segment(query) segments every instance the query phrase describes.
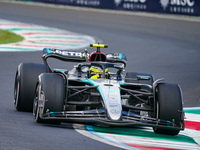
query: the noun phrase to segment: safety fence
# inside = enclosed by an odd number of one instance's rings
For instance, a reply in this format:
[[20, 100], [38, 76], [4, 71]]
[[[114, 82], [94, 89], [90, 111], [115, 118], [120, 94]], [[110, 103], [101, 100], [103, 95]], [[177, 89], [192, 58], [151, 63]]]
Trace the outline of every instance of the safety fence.
[[106, 9], [121, 10], [131, 11], [150, 12], [162, 13], [173, 14], [187, 15], [194, 16], [200, 16], [200, 0], [20, 0], [23, 1], [42, 2], [46, 3], [59, 4], [69, 5], [76, 6], [80, 6], [98, 8]]

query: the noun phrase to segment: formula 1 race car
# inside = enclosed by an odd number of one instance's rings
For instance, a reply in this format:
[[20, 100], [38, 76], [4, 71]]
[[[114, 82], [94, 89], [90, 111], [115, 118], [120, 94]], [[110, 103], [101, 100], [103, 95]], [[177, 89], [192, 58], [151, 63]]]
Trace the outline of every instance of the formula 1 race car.
[[[99, 48], [107, 48], [107, 45], [99, 44], [90, 44], [90, 47], [97, 47], [96, 51], [90, 54], [86, 51], [82, 52], [72, 52], [55, 49], [44, 48], [42, 57], [45, 64], [22, 63], [18, 66], [15, 79], [14, 94], [15, 99], [14, 104], [15, 108], [19, 111], [33, 111], [36, 122], [41, 123], [46, 123], [59, 124], [62, 122], [69, 122], [104, 124], [114, 126], [144, 126], [153, 127], [154, 133], [173, 135], [177, 135], [180, 130], [184, 130], [184, 115], [182, 103], [182, 94], [179, 85], [166, 83], [161, 79], [155, 81], [151, 74], [132, 72], [125, 72], [125, 70], [127, 59], [125, 55], [121, 53], [112, 53], [106, 54], [101, 52]], [[53, 58], [67, 62], [78, 62], [71, 71], [60, 69], [52, 69], [47, 61], [48, 58]]]

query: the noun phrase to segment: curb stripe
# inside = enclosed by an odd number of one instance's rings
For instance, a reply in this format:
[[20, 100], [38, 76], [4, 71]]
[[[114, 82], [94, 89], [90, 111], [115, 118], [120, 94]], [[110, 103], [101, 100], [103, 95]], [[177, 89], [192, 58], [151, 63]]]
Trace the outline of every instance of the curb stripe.
[[189, 121], [200, 122], [200, 115], [188, 113], [185, 114], [186, 119], [184, 120]]
[[[166, 140], [154, 139], [138, 137], [131, 136], [113, 135], [109, 133], [108, 134], [104, 133], [101, 133], [97, 132], [98, 135], [102, 137], [104, 137], [112, 141], [117, 141], [119, 143], [123, 143], [137, 145], [151, 147], [168, 148], [173, 149], [191, 149], [192, 146], [193, 149], [199, 150], [200, 148], [200, 147], [196, 142], [192, 143], [182, 142], [178, 142], [171, 140], [172, 141]], [[164, 135], [160, 135], [161, 138]]]
[[42, 35], [40, 34], [45, 35], [68, 35], [66, 36], [70, 35], [74, 35], [70, 33], [58, 33], [44, 32], [45, 33], [38, 32], [32, 33], [28, 32], [24, 32], [24, 33], [21, 34], [24, 35], [30, 35], [28, 36], [33, 35]]
[[0, 26], [6, 26], [4, 27], [9, 26], [13, 26], [11, 27], [16, 26], [22, 27], [23, 26], [27, 27], [31, 25], [23, 24], [15, 23], [9, 24], [11, 23], [0, 23]]
[[48, 29], [42, 28], [10, 28], [6, 30], [11, 31], [28, 31], [26, 30], [31, 31], [56, 31], [54, 29], [50, 29], [46, 28]]
[[132, 147], [139, 148], [141, 150], [182, 150], [180, 149], [168, 148], [154, 147], [143, 146], [135, 144], [126, 143], [122, 143]]
[[103, 139], [111, 142], [125, 147], [128, 148], [129, 148], [136, 150], [140, 150], [138, 149], [127, 145], [114, 141], [109, 139], [104, 137], [104, 136], [99, 135], [98, 133], [94, 131], [91, 125], [85, 125], [85, 129], [89, 132], [101, 138], [103, 138]]
[[28, 43], [32, 43], [43, 42], [49, 42], [53, 43], [51, 42], [62, 43], [64, 42], [69, 43], [75, 43], [73, 44], [77, 43], [81, 44], [79, 43], [84, 43], [84, 41], [80, 41], [68, 40], [51, 40], [47, 39], [43, 39], [41, 40], [34, 40], [36, 41], [31, 40], [27, 40]]
[[88, 47], [89, 43], [93, 43], [96, 41], [93, 37], [76, 33], [70, 32], [70, 31], [47, 27], [37, 25], [21, 23], [19, 22], [14, 22], [6, 20], [0, 19], [0, 29], [7, 30], [15, 33], [16, 34], [23, 36], [25, 40], [17, 43], [3, 44], [0, 45], [0, 52], [3, 51], [42, 51], [43, 48], [56, 48], [64, 50], [75, 49], [79, 49], [83, 48]]
[[42, 39], [40, 38], [45, 39], [72, 39], [70, 40], [77, 39], [77, 40], [80, 39], [84, 39], [80, 37], [64, 36], [58, 36], [60, 37], [56, 36], [52, 37], [46, 36], [37, 36], [35, 37], [31, 37], [31, 39]]
[[200, 112], [200, 109], [193, 109], [191, 110], [184, 110], [185, 113], [198, 114], [199, 116]]
[[185, 120], [185, 126], [188, 130], [189, 129], [200, 131], [200, 122], [188, 121]]
[[184, 150], [189, 149], [200, 150], [200, 114], [199, 116], [200, 108], [198, 107], [194, 108], [184, 108], [185, 115], [187, 119], [185, 119], [185, 130], [180, 132], [178, 135], [174, 136], [165, 135], [159, 134], [155, 134], [152, 129], [153, 128], [148, 127], [140, 128], [134, 127], [136, 128], [126, 127], [127, 128], [119, 127], [108, 127], [110, 128], [95, 126], [90, 126], [90, 128], [85, 128], [88, 132], [93, 134], [109, 142], [111, 142], [119, 145], [122, 146], [127, 145], [124, 148], [132, 149], [128, 147], [131, 147], [135, 149], [147, 150], [151, 149], [156, 150]]
[[109, 133], [113, 135], [119, 135], [123, 136], [136, 137], [148, 139], [153, 139], [158, 140], [156, 139], [163, 140], [173, 141], [180, 142], [191, 143], [195, 143], [195, 142], [191, 137], [184, 135], [178, 134], [180, 135], [174, 136], [164, 135], [160, 136], [160, 134], [155, 134], [152, 129], [153, 128], [145, 128], [141, 129], [133, 128], [124, 128], [120, 127], [106, 128], [93, 126], [93, 130], [99, 133], [105, 134]]
[[186, 110], [197, 110], [197, 108], [200, 112], [200, 107], [187, 107], [183, 108], [184, 112]]

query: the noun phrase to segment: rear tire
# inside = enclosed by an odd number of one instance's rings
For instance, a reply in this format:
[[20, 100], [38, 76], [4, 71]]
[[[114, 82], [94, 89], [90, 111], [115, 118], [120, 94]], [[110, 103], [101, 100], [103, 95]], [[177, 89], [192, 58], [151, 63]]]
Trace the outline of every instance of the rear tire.
[[[182, 105], [182, 95], [181, 90], [179, 86], [175, 84], [170, 84], [162, 83], [157, 85], [156, 90], [155, 96], [157, 105], [156, 112], [156, 118], [170, 121], [174, 120], [176, 125], [177, 124], [180, 128], [181, 125], [182, 119], [183, 106]], [[174, 130], [159, 128], [154, 127], [153, 129], [155, 133], [159, 134], [176, 135], [181, 131], [179, 130]]]
[[[64, 100], [65, 96], [65, 89], [64, 80], [62, 76], [54, 73], [44, 73], [39, 76], [39, 81], [37, 85], [36, 92], [36, 96], [34, 100], [34, 104], [33, 111], [36, 122], [41, 123], [42, 123], [60, 124], [62, 122], [58, 120], [46, 120], [39, 117], [47, 112], [58, 112], [63, 111]], [[40, 107], [39, 106], [41, 102], [44, 104], [44, 108]], [[39, 101], [40, 99], [40, 103]]]
[[21, 63], [18, 67], [15, 78], [14, 91], [14, 107], [19, 111], [23, 111], [32, 112], [33, 108], [33, 104], [35, 89], [37, 81], [38, 76], [42, 73], [44, 72], [48, 72], [48, 70], [46, 66], [42, 64], [25, 63]]
[[[126, 73], [125, 82], [133, 83], [137, 83], [146, 84], [153, 85], [154, 79], [152, 75], [150, 74], [144, 73], [132, 72], [128, 72]], [[149, 76], [150, 78], [150, 80], [139, 80], [138, 81], [137, 76]]]

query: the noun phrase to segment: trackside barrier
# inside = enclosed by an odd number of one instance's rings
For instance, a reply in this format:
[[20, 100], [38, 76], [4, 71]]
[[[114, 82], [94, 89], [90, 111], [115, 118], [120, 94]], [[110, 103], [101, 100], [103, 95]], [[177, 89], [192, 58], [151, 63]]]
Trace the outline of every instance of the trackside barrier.
[[150, 12], [162, 13], [173, 14], [187, 15], [194, 16], [200, 16], [200, 0], [21, 0], [24, 1], [41, 2], [48, 3], [59, 4], [76, 6], [80, 6], [98, 8], [108, 9], [121, 10], [135, 11]]

